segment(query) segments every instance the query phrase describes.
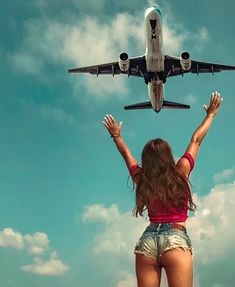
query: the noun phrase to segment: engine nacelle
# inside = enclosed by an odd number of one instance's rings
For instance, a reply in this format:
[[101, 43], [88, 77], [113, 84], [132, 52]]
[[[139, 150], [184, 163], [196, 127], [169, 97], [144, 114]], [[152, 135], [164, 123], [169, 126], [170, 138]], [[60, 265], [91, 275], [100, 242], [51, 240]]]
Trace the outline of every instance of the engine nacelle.
[[191, 61], [190, 54], [187, 52], [182, 52], [180, 58], [180, 63], [183, 70], [187, 71], [191, 69]]
[[128, 59], [128, 54], [126, 53], [121, 53], [119, 57], [119, 66], [121, 71], [123, 72], [127, 72], [129, 70], [130, 62], [129, 57]]

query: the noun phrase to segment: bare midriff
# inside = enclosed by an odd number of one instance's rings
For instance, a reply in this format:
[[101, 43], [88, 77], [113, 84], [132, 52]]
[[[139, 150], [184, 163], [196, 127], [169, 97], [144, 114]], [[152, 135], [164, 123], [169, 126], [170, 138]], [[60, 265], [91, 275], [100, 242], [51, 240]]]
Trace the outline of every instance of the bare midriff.
[[174, 222], [177, 224], [184, 225], [182, 226], [186, 227], [186, 221], [182, 222]]

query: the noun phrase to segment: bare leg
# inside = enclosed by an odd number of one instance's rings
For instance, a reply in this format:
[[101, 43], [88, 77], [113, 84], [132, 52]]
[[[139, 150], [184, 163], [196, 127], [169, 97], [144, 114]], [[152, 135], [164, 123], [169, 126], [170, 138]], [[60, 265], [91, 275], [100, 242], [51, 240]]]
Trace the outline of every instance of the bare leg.
[[142, 254], [136, 254], [136, 272], [138, 287], [158, 287], [160, 286], [161, 276], [161, 266], [156, 263], [153, 259], [146, 256]]
[[166, 272], [169, 287], [192, 287], [193, 277], [193, 262], [191, 252], [188, 250], [184, 250], [180, 248], [176, 248], [171, 250], [165, 251], [161, 257], [160, 261]]

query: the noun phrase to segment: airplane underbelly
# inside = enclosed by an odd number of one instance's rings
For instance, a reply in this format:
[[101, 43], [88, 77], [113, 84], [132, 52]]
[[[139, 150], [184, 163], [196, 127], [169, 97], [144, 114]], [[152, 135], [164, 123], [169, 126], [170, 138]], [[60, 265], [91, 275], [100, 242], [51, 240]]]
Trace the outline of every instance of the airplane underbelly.
[[149, 96], [153, 109], [157, 112], [159, 112], [161, 109], [163, 104], [164, 92], [164, 85], [162, 81], [155, 80], [151, 80], [148, 85], [148, 92]]
[[146, 63], [147, 71], [150, 72], [157, 72], [164, 71], [164, 56], [163, 49], [161, 43], [161, 35], [156, 35], [156, 37], [154, 38], [152, 38], [151, 31], [147, 31], [147, 41], [145, 57], [146, 57]]
[[146, 64], [147, 72], [163, 72], [164, 70], [164, 57], [160, 54], [154, 54], [148, 53], [150, 54], [146, 55]]

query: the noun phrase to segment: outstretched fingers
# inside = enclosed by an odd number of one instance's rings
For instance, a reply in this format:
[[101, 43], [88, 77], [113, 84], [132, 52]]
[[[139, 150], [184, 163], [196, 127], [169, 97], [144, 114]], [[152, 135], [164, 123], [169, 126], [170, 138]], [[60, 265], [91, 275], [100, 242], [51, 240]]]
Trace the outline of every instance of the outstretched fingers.
[[210, 99], [210, 102], [208, 106], [207, 105], [203, 105], [203, 107], [205, 110], [207, 114], [216, 114], [218, 112], [220, 105], [223, 100], [223, 99], [220, 94], [219, 92], [215, 91], [216, 92], [212, 92]]
[[216, 108], [218, 108], [220, 104], [221, 100], [221, 98], [220, 93], [216, 91], [217, 92], [212, 93], [212, 105]]
[[104, 118], [105, 122], [109, 125], [112, 125], [113, 124], [112, 120], [108, 114], [106, 114], [106, 116]]
[[114, 117], [110, 114], [108, 115], [110, 120], [114, 125], [115, 121]]
[[103, 121], [102, 122], [107, 129], [108, 129], [108, 125], [105, 120]]
[[208, 115], [209, 114], [216, 114], [218, 112], [222, 99], [219, 92], [216, 91], [211, 94], [211, 95], [209, 107], [206, 109], [205, 109]]

